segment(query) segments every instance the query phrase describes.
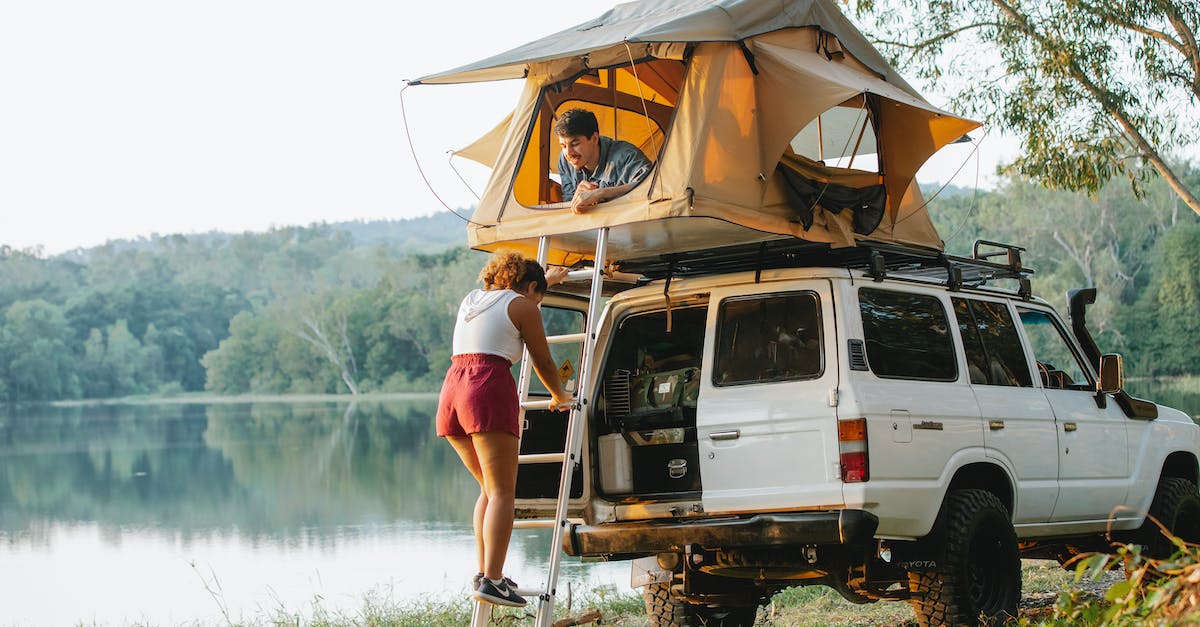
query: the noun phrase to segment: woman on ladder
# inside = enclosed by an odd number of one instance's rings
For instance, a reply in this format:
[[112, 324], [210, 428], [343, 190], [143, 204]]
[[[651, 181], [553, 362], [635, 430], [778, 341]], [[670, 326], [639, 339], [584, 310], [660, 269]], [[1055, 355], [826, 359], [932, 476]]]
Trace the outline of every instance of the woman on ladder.
[[473, 580], [475, 598], [494, 604], [519, 607], [527, 601], [516, 593], [514, 583], [502, 574], [514, 520], [514, 502], [519, 449], [519, 397], [510, 369], [527, 347], [536, 373], [552, 396], [550, 408], [556, 410], [568, 409], [572, 397], [563, 390], [550, 352], [538, 306], [549, 286], [563, 281], [568, 270], [558, 267], [546, 272], [538, 263], [512, 251], [494, 254], [478, 276], [484, 287], [469, 292], [460, 305], [453, 334], [452, 363], [443, 382], [436, 419], [438, 435], [446, 438], [482, 488], [472, 516], [480, 570]]

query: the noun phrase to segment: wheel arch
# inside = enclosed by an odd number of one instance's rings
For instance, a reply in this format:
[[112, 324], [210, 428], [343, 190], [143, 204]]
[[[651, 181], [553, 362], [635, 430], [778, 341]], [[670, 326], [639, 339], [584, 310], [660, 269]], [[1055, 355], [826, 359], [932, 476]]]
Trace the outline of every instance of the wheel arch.
[[956, 471], [947, 488], [947, 495], [952, 491], [964, 489], [980, 489], [994, 494], [1001, 502], [1008, 512], [1011, 519], [1015, 508], [1015, 497], [1012, 482], [1005, 470], [996, 464], [984, 462], [976, 462], [965, 465]]
[[1200, 484], [1200, 467], [1194, 454], [1187, 451], [1176, 451], [1166, 457], [1159, 478], [1175, 477], [1189, 480], [1194, 484]]

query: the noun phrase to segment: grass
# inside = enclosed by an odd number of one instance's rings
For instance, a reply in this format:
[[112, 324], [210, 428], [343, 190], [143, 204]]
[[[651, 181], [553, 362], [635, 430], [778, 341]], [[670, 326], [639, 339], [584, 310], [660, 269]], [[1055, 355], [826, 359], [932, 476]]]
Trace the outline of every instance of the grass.
[[[1095, 555], [1082, 559], [1066, 571], [1055, 562], [1025, 559], [1022, 567], [1024, 596], [1021, 614], [1011, 625], [1083, 626], [1200, 625], [1200, 548], [1179, 543], [1180, 552], [1168, 560], [1151, 560], [1140, 555], [1135, 547], [1121, 547], [1117, 556]], [[470, 600], [399, 602], [386, 589], [367, 594], [358, 610], [327, 609], [318, 596], [304, 609], [275, 608], [251, 619], [225, 620], [226, 627], [412, 627], [461, 626], [469, 624], [472, 608]], [[850, 604], [828, 587], [814, 586], [788, 589], [776, 594], [769, 605], [760, 609], [756, 626], [777, 627], [843, 625], [889, 625], [895, 627], [915, 625], [913, 613], [904, 602], [886, 602], [861, 605]], [[580, 615], [591, 609], [601, 610], [604, 626], [649, 627], [639, 593], [607, 586], [577, 594], [560, 600], [556, 618]], [[535, 607], [525, 608], [495, 608], [491, 626], [532, 626]], [[1130, 573], [1128, 580], [1120, 571], [1123, 565]]]
[[[367, 594], [359, 608], [352, 610], [338, 610], [325, 607], [320, 598], [315, 598], [307, 608], [276, 608], [253, 618], [230, 621], [226, 625], [240, 627], [360, 627], [408, 627], [461, 626], [469, 624], [472, 606], [467, 598], [449, 601], [395, 601], [385, 589]], [[822, 586], [789, 588], [775, 595], [769, 605], [760, 609], [757, 625], [768, 627], [835, 625], [915, 625], [914, 615], [906, 602], [889, 602], [855, 605], [845, 600], [833, 590]], [[604, 625], [628, 627], [649, 627], [640, 592], [606, 586], [573, 595], [567, 608], [567, 598], [560, 598], [557, 617], [578, 616], [592, 609], [601, 610]], [[1070, 598], [1077, 573], [1062, 569], [1055, 561], [1027, 560], [1023, 564], [1023, 579], [1025, 598], [1042, 599], [1042, 611], [1026, 617], [1025, 625], [1047, 618], [1057, 598]], [[497, 608], [492, 613], [492, 626], [528, 626], [533, 624], [535, 605], [523, 609]], [[1076, 595], [1077, 599], [1093, 598]]]

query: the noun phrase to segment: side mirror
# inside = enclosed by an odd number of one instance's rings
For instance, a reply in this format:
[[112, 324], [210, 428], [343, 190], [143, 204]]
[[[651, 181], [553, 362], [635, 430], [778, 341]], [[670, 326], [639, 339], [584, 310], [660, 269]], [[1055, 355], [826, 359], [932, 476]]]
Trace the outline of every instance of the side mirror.
[[1114, 394], [1123, 390], [1124, 384], [1123, 361], [1121, 354], [1106, 354], [1101, 357], [1099, 372], [1099, 380], [1097, 386], [1098, 391], [1107, 394]]

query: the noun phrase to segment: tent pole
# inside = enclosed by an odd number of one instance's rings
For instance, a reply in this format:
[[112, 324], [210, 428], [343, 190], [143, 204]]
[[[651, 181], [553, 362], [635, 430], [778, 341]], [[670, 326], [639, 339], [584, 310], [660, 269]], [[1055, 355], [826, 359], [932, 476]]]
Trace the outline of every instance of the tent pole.
[[823, 131], [821, 115], [818, 115], [817, 120], [818, 144], [818, 161], [825, 166], [823, 150]]
[[863, 118], [859, 134], [847, 165], [846, 168], [852, 168], [854, 160], [859, 150], [865, 131], [867, 120], [867, 118]]

